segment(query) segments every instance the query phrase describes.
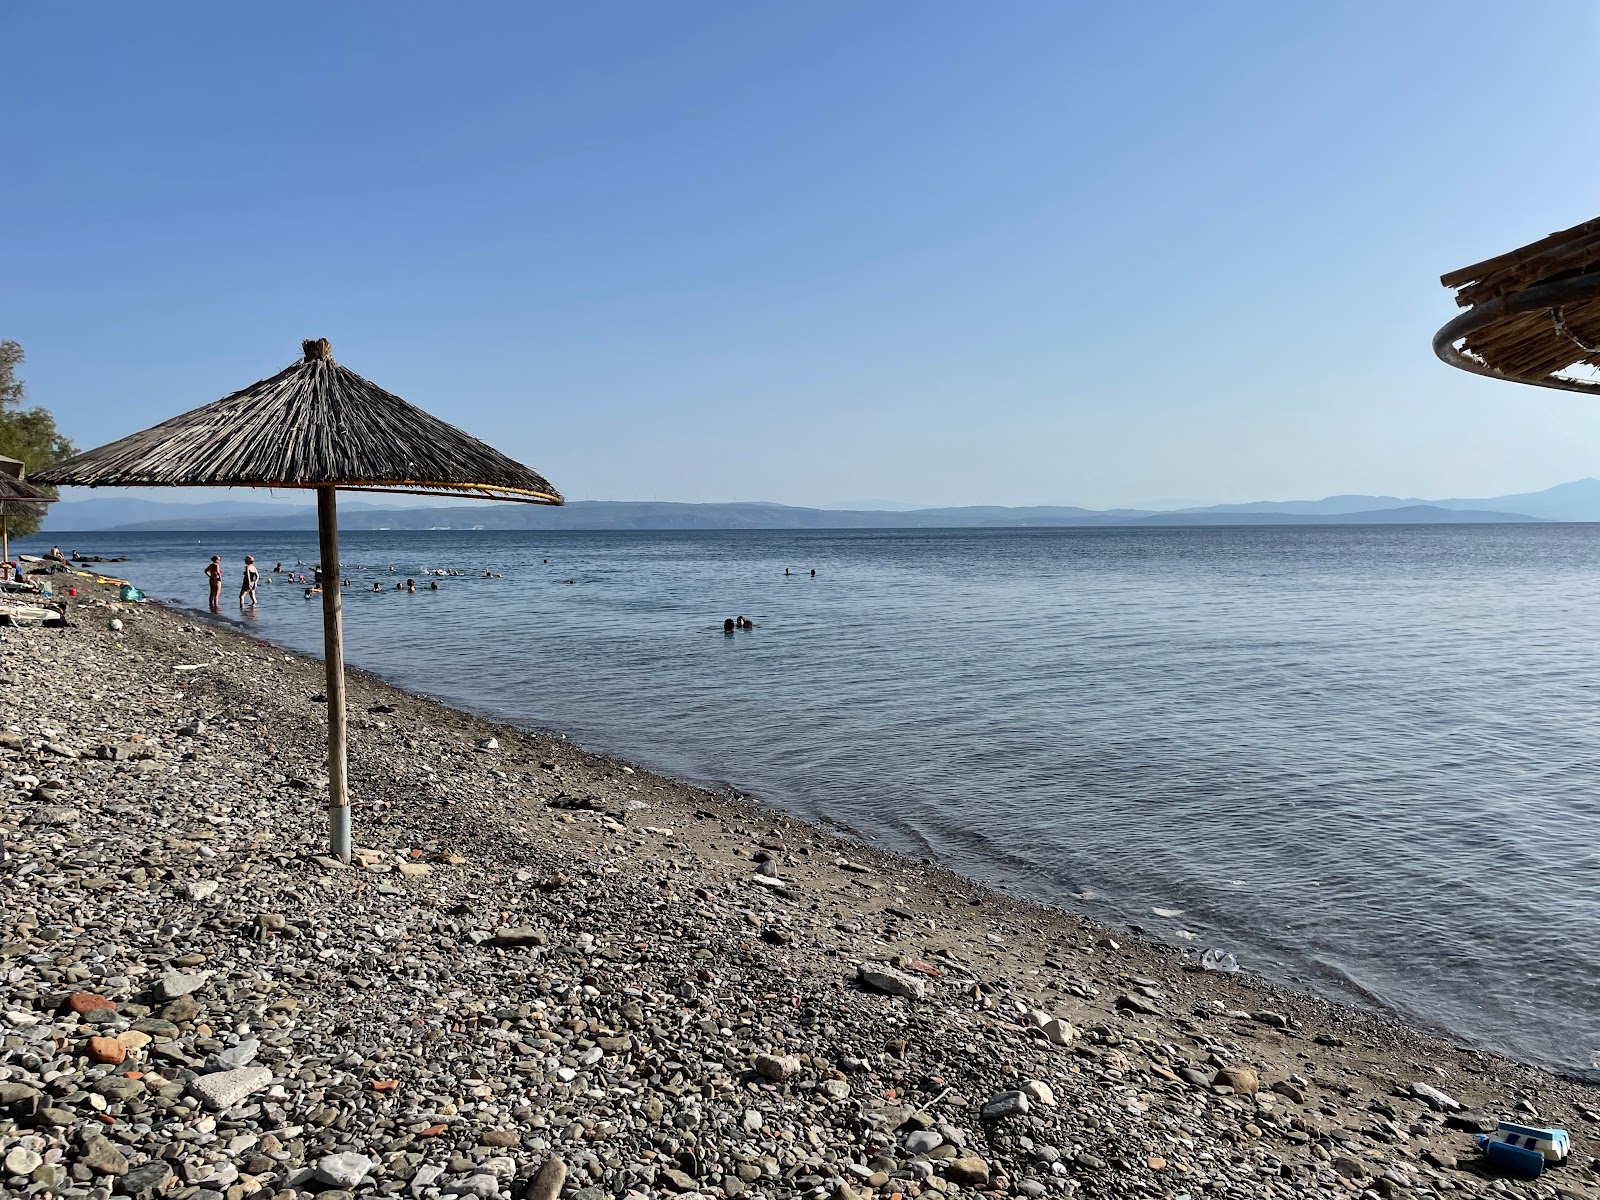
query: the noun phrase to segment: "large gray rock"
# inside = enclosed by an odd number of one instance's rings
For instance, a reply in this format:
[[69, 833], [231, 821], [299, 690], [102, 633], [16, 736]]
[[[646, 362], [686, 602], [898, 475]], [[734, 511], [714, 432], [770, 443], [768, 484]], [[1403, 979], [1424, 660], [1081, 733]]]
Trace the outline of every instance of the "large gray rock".
[[199, 1076], [189, 1082], [188, 1091], [210, 1110], [219, 1111], [234, 1107], [252, 1094], [265, 1088], [272, 1082], [272, 1070], [263, 1066], [253, 1065]]

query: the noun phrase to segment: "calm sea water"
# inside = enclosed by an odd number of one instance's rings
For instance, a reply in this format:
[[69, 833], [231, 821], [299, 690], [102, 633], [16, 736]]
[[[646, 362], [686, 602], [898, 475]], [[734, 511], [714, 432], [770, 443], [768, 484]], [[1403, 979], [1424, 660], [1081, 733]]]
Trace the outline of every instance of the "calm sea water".
[[[346, 602], [348, 659], [403, 685], [506, 720], [565, 731], [583, 742], [704, 782], [728, 782], [797, 814], [839, 822], [882, 844], [933, 856], [960, 872], [1191, 944], [1232, 949], [1246, 968], [1394, 1011], [1538, 1062], [1593, 1074], [1600, 1029], [1600, 526], [645, 533], [347, 532], [342, 551], [355, 585]], [[223, 610], [234, 617], [239, 561], [315, 560], [315, 534], [57, 534], [69, 548], [135, 556], [119, 570], [157, 598], [203, 605], [202, 565], [215, 552], [228, 564]], [[269, 586], [250, 625], [260, 638], [320, 654], [319, 606], [292, 587]], [[475, 573], [414, 597], [369, 589], [441, 565]], [[720, 621], [744, 613], [756, 630], [725, 638]]]

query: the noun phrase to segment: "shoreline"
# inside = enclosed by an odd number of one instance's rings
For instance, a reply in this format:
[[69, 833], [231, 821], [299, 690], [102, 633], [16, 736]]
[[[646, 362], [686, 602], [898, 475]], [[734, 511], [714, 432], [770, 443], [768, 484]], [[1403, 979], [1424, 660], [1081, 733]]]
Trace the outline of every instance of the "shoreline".
[[[1574, 1162], [1522, 1190], [1600, 1197], [1590, 1154], [1600, 1124], [1600, 1089], [1258, 977], [1186, 971], [1181, 949], [1003, 892], [752, 801], [668, 778], [619, 759], [446, 706], [349, 669], [354, 837], [367, 862], [342, 869], [323, 861], [321, 662], [162, 605], [127, 606], [92, 586], [64, 631], [5, 630], [6, 673], [44, 681], [7, 712], [0, 775], [40, 780], [0, 792], [8, 902], [0, 919], [0, 968], [9, 969], [0, 1064], [0, 1159], [21, 1148], [85, 1187], [173, 1173], [148, 1195], [415, 1194], [554, 1196], [900, 1194], [1115, 1195], [1210, 1190], [1265, 1194], [1488, 1190], [1466, 1127], [1485, 1116], [1565, 1125], [1574, 1135]], [[258, 1042], [239, 1069], [271, 1075], [237, 1104], [210, 1107], [207, 1062]], [[86, 1065], [90, 1025], [125, 1041], [123, 1065]], [[347, 1188], [336, 1164], [315, 1177], [325, 1155], [343, 1153], [369, 1161]], [[89, 1128], [123, 1160], [124, 1175], [95, 1167]], [[61, 998], [76, 987], [117, 1007], [61, 1012]], [[1033, 1098], [1003, 1117], [982, 1107], [1019, 1087]], [[918, 1000], [861, 987], [866, 973]], [[1461, 1101], [1456, 1111], [1417, 1083]]]
[[[1057, 900], [1020, 882], [992, 881], [943, 865], [931, 847], [902, 848], [825, 814], [798, 812], [777, 801], [764, 799], [729, 779], [695, 778], [692, 774], [631, 756], [624, 748], [596, 748], [555, 725], [513, 723], [486, 709], [474, 709], [461, 701], [404, 685], [372, 669], [353, 666], [346, 660], [347, 677], [362, 676], [375, 686], [392, 689], [499, 729], [555, 740], [595, 760], [648, 771], [652, 776], [713, 797], [744, 802], [758, 810], [812, 827], [822, 834], [883, 853], [913, 869], [940, 873], [951, 880], [1046, 912], [1072, 917], [1103, 933], [1142, 944], [1149, 952], [1168, 951], [1185, 970], [1207, 948], [1202, 942], [1163, 938], [1136, 918], [1140, 914], [1106, 911], [1098, 914]], [[1322, 977], [1320, 990], [1309, 965], [1299, 977], [1282, 961], [1283, 972], [1264, 971], [1252, 965], [1242, 968], [1238, 978], [1256, 983], [1274, 993], [1282, 993], [1455, 1046], [1476, 1050], [1581, 1085], [1600, 1087], [1600, 1059], [1590, 1071], [1533, 1060], [1394, 1005], [1341, 972]], [[256, 641], [248, 621], [167, 600], [148, 602], [180, 618]], [[315, 654], [304, 654], [312, 661], [322, 662]]]

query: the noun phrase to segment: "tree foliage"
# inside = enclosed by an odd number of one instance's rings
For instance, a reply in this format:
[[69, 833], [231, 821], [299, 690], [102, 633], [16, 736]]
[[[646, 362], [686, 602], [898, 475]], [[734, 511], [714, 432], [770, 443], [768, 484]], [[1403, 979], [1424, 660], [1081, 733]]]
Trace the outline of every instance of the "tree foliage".
[[[70, 441], [58, 432], [52, 414], [42, 406], [25, 407], [26, 392], [24, 382], [16, 376], [16, 369], [24, 360], [24, 352], [20, 344], [11, 340], [0, 341], [0, 456], [22, 460], [28, 473], [36, 472], [71, 455], [75, 450]], [[26, 535], [37, 531], [41, 518], [26, 516], [10, 516], [7, 521], [11, 534]]]

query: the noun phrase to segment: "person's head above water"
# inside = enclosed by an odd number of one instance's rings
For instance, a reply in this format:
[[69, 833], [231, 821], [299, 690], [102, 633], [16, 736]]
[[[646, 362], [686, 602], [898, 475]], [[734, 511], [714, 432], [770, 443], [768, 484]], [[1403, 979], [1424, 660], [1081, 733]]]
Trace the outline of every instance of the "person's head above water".
[[735, 628], [735, 621], [730, 618], [724, 620], [723, 627], [724, 632], [732, 632]]

